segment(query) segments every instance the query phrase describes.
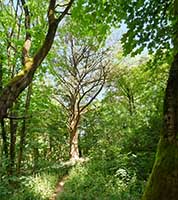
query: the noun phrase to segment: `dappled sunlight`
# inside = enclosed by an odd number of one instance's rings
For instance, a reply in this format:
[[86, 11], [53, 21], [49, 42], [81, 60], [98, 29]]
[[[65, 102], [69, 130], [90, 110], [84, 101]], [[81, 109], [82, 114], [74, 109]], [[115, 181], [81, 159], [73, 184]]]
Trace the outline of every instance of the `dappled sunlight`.
[[[55, 184], [57, 182], [57, 178], [54, 174], [52, 175], [48, 174], [50, 173], [43, 173], [41, 174], [37, 174], [33, 176], [21, 176], [19, 179], [18, 177], [11, 179], [11, 183], [13, 180], [13, 188], [15, 188], [11, 191], [7, 191], [6, 193], [5, 189], [3, 194], [0, 190], [0, 199], [3, 200], [11, 199], [14, 200], [24, 199], [43, 200], [48, 200], [49, 198], [52, 194], [54, 190]], [[1, 183], [0, 187], [1, 189], [3, 185], [2, 184], [4, 183]]]
[[178, 1], [134, 0], [127, 1], [123, 0], [47, 0], [0, 0], [0, 131], [0, 200], [141, 200], [175, 200], [178, 196], [178, 153], [177, 149], [178, 139], [178, 24]]
[[[79, 199], [83, 199], [84, 196], [86, 200], [90, 200], [97, 199], [97, 200], [110, 199], [115, 200], [113, 199], [121, 200], [125, 199], [129, 199], [134, 195], [130, 193], [132, 192], [130, 191], [134, 190], [134, 186], [136, 189], [136, 185], [137, 183], [139, 188], [141, 185], [137, 179], [136, 176], [130, 177], [124, 169], [120, 169], [117, 171], [115, 176], [110, 176], [106, 170], [104, 175], [100, 166], [101, 162], [96, 162], [93, 160], [92, 162], [88, 162], [84, 164], [79, 164], [77, 165], [71, 170], [65, 183], [63, 192], [58, 195], [58, 200]], [[141, 193], [136, 193], [135, 191], [134, 197], [139, 199]]]
[[29, 181], [26, 186], [33, 191], [35, 195], [40, 195], [41, 199], [46, 199], [50, 197], [54, 189], [54, 184], [56, 180], [56, 177], [54, 175], [52, 176], [48, 174], [43, 174], [41, 175], [36, 175], [35, 177], [31, 177]]

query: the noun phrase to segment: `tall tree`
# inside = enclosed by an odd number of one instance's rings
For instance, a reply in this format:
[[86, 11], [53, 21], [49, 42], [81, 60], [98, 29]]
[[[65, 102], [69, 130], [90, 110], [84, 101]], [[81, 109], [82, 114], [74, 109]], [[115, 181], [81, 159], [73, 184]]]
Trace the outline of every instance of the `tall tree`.
[[[166, 91], [165, 91], [163, 119], [163, 126], [154, 166], [147, 185], [145, 192], [143, 196], [143, 200], [172, 200], [177, 198], [178, 194], [178, 175], [177, 171], [178, 165], [178, 147], [177, 149], [178, 120], [178, 68], [178, 0], [171, 1], [159, 0], [158, 1], [154, 0], [147, 1], [139, 0], [134, 1], [130, 0], [126, 1], [110, 1], [104, 1], [95, 9], [94, 4], [84, 4], [87, 6], [83, 6], [83, 12], [92, 13], [94, 15], [98, 13], [102, 13], [97, 19], [103, 21], [107, 20], [108, 23], [112, 23], [112, 21], [115, 17], [115, 24], [123, 20], [127, 26], [126, 33], [122, 36], [122, 41], [125, 54], [131, 53], [134, 55], [142, 52], [146, 47], [149, 51], [149, 53], [156, 53], [155, 65], [159, 66], [160, 63], [166, 62], [170, 64], [169, 78], [168, 78]], [[79, 20], [84, 20], [87, 22], [89, 15], [85, 15]], [[79, 1], [78, 7], [82, 8], [81, 4], [85, 1]], [[106, 13], [110, 9], [112, 16]], [[114, 8], [119, 8], [116, 12]]]
[[86, 112], [87, 107], [94, 101], [103, 88], [108, 70], [109, 62], [106, 58], [107, 53], [103, 50], [94, 51], [94, 47], [90, 44], [87, 45], [87, 40], [83, 40], [75, 38], [69, 33], [65, 38], [65, 42], [64, 49], [60, 51], [60, 57], [52, 60], [55, 65], [52, 72], [57, 82], [55, 94], [55, 99], [64, 107], [68, 117], [68, 130], [70, 137], [70, 160], [79, 160], [79, 146], [78, 142], [79, 138], [79, 127], [82, 115]]
[[[47, 15], [48, 21], [48, 29], [43, 42], [40, 48], [38, 47], [35, 48], [39, 49], [33, 52], [33, 56], [30, 56], [30, 52], [32, 39], [31, 32], [31, 16], [32, 11], [29, 10], [27, 2], [25, 0], [21, 0], [21, 4], [23, 8], [24, 14], [24, 24], [26, 32], [24, 36], [25, 36], [25, 41], [22, 50], [22, 62], [23, 68], [15, 77], [11, 79], [5, 87], [4, 87], [0, 97], [0, 119], [2, 119], [7, 116], [7, 112], [8, 108], [12, 107], [12, 106], [14, 102], [22, 91], [32, 82], [33, 77], [36, 70], [40, 65], [48, 53], [52, 45], [56, 32], [58, 25], [66, 15], [70, 9], [74, 1], [75, 0], [70, 0], [67, 4], [63, 5], [63, 9], [62, 12], [58, 13], [56, 10], [57, 6], [56, 0], [50, 0], [49, 3]], [[1, 2], [1, 7], [5, 8], [5, 2]], [[17, 1], [17, 6], [21, 7], [20, 6], [20, 1]], [[9, 41], [11, 46], [12, 45], [11, 41]], [[18, 12], [21, 14], [22, 10]], [[57, 16], [56, 11], [58, 14]]]
[[150, 176], [143, 198], [143, 200], [155, 200], [159, 199], [164, 200], [173, 200], [177, 198], [178, 193], [177, 189], [178, 185], [178, 175], [177, 171], [178, 163], [178, 151], [177, 144], [178, 122], [178, 52], [174, 56], [172, 64], [170, 69], [169, 76], [165, 93], [164, 106], [164, 113], [163, 128], [161, 133], [161, 137], [159, 142], [158, 147], [156, 158], [151, 175]]
[[[127, 49], [131, 47], [132, 49], [137, 48], [136, 52], [138, 52], [146, 46], [151, 50], [157, 49], [157, 59], [162, 60], [161, 56], [166, 55], [166, 59], [171, 57], [172, 62], [171, 65], [168, 78], [164, 101], [163, 122], [163, 126], [159, 143], [156, 157], [152, 172], [149, 179], [145, 192], [143, 196], [143, 200], [172, 200], [177, 198], [178, 192], [176, 188], [178, 187], [178, 175], [177, 171], [178, 165], [177, 135], [178, 131], [178, 109], [178, 61], [178, 31], [177, 27], [178, 23], [178, 1], [176, 0], [174, 1], [155, 1], [143, 2], [140, 6], [138, 1], [136, 2], [134, 12], [129, 12], [129, 18], [133, 18], [130, 23], [128, 23], [130, 29], [126, 35], [124, 39], [125, 43], [125, 48]], [[137, 45], [137, 38], [141, 39], [140, 46], [141, 44], [141, 49]], [[134, 26], [133, 27], [134, 23], [138, 23], [139, 25], [138, 27]], [[131, 42], [132, 46], [130, 44], [134, 34], [134, 42]], [[144, 19], [140, 17], [144, 14]], [[140, 23], [138, 21], [138, 19], [142, 19]], [[131, 32], [134, 32], [133, 36]], [[163, 60], [166, 62], [168, 60]]]

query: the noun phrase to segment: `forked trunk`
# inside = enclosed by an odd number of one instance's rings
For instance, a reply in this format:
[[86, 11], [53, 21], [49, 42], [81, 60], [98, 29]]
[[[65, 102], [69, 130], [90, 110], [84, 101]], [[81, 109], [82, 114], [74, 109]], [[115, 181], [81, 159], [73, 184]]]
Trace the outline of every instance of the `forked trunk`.
[[173, 61], [169, 74], [166, 91], [164, 103], [164, 117], [163, 128], [161, 138], [159, 142], [155, 163], [147, 185], [142, 200], [174, 200], [178, 199], [178, 54], [176, 54]]

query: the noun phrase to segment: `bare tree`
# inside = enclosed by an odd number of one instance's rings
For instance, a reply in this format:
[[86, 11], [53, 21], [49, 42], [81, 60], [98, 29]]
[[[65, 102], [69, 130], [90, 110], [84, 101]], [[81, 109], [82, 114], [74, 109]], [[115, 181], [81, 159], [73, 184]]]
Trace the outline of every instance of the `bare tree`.
[[95, 100], [97, 96], [101, 91], [105, 83], [106, 77], [109, 67], [109, 61], [106, 59], [107, 51], [102, 50], [94, 50], [94, 46], [85, 44], [85, 41], [74, 39], [71, 35], [66, 37], [65, 45], [63, 51], [60, 51], [60, 57], [52, 61], [55, 63], [55, 68], [53, 65], [53, 73], [57, 82], [55, 95], [54, 98], [62, 105], [66, 112], [68, 117], [68, 131], [70, 135], [70, 159], [75, 161], [79, 159], [79, 148], [78, 144], [79, 136], [79, 126], [81, 119], [82, 115], [86, 112], [88, 106]]

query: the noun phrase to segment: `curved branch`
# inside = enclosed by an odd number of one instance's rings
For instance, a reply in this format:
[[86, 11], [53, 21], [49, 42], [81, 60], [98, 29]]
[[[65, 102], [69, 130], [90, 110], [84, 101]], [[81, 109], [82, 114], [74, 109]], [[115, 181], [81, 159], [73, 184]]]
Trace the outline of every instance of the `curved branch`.
[[[56, 0], [50, 0], [48, 11], [48, 31], [46, 35], [45, 39], [41, 47], [35, 55], [33, 59], [28, 57], [25, 63], [25, 68], [18, 74], [14, 77], [4, 89], [1, 96], [0, 97], [0, 119], [2, 119], [7, 116], [7, 112], [8, 108], [12, 107], [13, 103], [17, 98], [22, 91], [32, 82], [33, 77], [36, 70], [42, 62], [48, 53], [52, 45], [57, 29], [59, 23], [65, 16], [68, 12], [71, 7], [74, 0], [71, 0], [68, 5], [64, 10], [62, 14], [61, 14], [56, 20], [54, 15], [55, 11], [55, 8]], [[27, 8], [24, 0], [21, 0], [22, 3], [24, 7], [26, 17], [27, 16], [29, 16], [29, 12]], [[29, 25], [29, 20], [30, 19], [26, 18], [26, 27], [28, 28], [30, 24]], [[26, 56], [29, 50], [27, 47], [25, 54], [23, 55]], [[27, 33], [28, 39], [30, 37]]]
[[34, 67], [35, 69], [37, 65], [38, 67], [44, 59], [48, 53], [51, 47], [54, 40], [54, 39], [57, 29], [59, 22], [63, 21], [62, 20], [68, 12], [71, 7], [74, 0], [71, 0], [68, 4], [68, 5], [59, 17], [56, 20], [54, 13], [55, 15], [55, 8], [56, 0], [51, 0], [49, 5], [48, 14], [48, 18], [49, 26], [48, 31], [43, 44], [41, 48], [39, 50], [34, 57]]

